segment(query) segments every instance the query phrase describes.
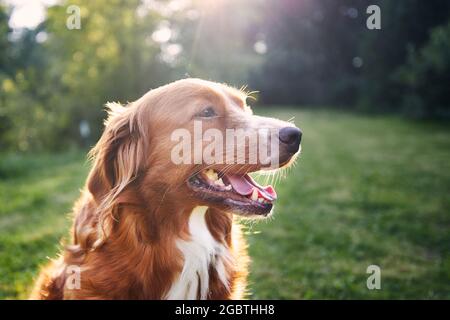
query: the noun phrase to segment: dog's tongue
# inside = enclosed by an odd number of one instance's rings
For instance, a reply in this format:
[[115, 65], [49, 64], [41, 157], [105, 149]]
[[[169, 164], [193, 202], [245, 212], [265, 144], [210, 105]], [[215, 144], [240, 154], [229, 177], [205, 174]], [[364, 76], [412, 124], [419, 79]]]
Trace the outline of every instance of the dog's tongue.
[[274, 189], [271, 185], [265, 186], [261, 186], [254, 181], [248, 174], [242, 176], [240, 175], [228, 175], [226, 176], [235, 191], [240, 194], [246, 196], [252, 194], [254, 189], [258, 190], [258, 194], [267, 200], [272, 201], [276, 199], [277, 195]]

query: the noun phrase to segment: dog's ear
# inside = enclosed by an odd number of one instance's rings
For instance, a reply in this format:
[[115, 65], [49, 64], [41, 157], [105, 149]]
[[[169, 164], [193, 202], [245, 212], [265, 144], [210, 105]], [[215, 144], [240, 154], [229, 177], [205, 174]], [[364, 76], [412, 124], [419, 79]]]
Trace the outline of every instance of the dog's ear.
[[107, 103], [108, 117], [105, 123], [105, 129], [100, 139], [94, 148], [91, 150], [90, 155], [94, 162], [93, 167], [87, 180], [87, 188], [92, 195], [97, 205], [97, 226], [98, 234], [96, 242], [94, 244], [94, 248], [102, 244], [111, 231], [115, 220], [114, 213], [115, 207], [118, 203], [118, 199], [123, 192], [138, 175], [145, 165], [146, 132], [139, 118], [139, 111], [136, 106], [123, 107], [122, 105], [115, 103]]

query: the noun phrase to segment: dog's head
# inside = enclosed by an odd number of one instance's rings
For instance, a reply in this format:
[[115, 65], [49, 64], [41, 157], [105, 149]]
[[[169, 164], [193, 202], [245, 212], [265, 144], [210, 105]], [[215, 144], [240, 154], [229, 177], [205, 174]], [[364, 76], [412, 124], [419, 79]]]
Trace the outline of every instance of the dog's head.
[[102, 137], [92, 152], [96, 162], [88, 180], [88, 188], [102, 211], [107, 211], [117, 203], [138, 201], [149, 202], [145, 205], [156, 209], [162, 202], [184, 207], [203, 205], [248, 216], [267, 216], [270, 212], [277, 195], [271, 186], [260, 186], [247, 174], [261, 170], [270, 170], [285, 166], [292, 162], [300, 148], [301, 131], [291, 123], [254, 115], [246, 102], [247, 95], [240, 91], [221, 84], [195, 79], [184, 79], [150, 91], [141, 98], [125, 107], [117, 104], [109, 104], [109, 114]]

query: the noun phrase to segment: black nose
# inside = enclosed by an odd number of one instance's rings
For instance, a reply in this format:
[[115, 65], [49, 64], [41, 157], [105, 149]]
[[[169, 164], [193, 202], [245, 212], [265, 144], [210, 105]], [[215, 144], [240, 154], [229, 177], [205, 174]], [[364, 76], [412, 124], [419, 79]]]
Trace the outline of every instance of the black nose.
[[286, 128], [282, 128], [279, 132], [279, 140], [283, 143], [287, 145], [287, 150], [292, 153], [294, 153], [298, 151], [300, 144], [302, 135], [302, 131], [299, 129], [295, 127], [284, 127]]

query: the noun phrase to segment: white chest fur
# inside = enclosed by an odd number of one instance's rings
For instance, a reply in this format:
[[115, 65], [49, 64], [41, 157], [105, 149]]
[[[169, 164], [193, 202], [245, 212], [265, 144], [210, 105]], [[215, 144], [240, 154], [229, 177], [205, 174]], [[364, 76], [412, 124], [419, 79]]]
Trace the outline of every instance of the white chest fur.
[[176, 244], [183, 255], [184, 259], [184, 264], [182, 270], [177, 279], [172, 285], [166, 296], [167, 299], [197, 299], [200, 292], [200, 299], [206, 299], [209, 289], [209, 272], [210, 266], [216, 269], [220, 279], [224, 285], [228, 285], [228, 281], [225, 270], [224, 263], [224, 259], [229, 259], [229, 254], [227, 248], [213, 238], [207, 226], [205, 219], [205, 215], [208, 207], [204, 206], [197, 206], [192, 212], [189, 221], [189, 229], [191, 236], [190, 241], [178, 240]]

